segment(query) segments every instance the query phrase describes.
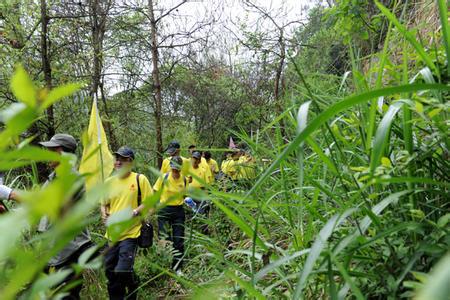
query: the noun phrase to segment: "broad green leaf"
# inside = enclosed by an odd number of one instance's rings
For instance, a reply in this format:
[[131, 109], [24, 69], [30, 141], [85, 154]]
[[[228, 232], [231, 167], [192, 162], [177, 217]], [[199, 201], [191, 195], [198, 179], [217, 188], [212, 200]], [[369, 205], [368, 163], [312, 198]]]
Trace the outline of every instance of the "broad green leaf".
[[30, 299], [39, 299], [39, 294], [48, 291], [53, 288], [57, 286], [59, 284], [73, 271], [69, 269], [63, 269], [56, 272], [54, 273], [49, 275], [45, 275], [34, 283], [31, 289], [31, 293], [26, 296]]
[[82, 85], [77, 83], [72, 83], [57, 87], [51, 90], [46, 97], [43, 103], [42, 104], [42, 109], [44, 109], [50, 106], [57, 101], [63, 98], [71, 95], [77, 91], [82, 87]]
[[36, 90], [33, 83], [24, 68], [20, 65], [18, 65], [14, 74], [11, 80], [11, 89], [16, 98], [25, 104], [30, 107], [35, 107], [37, 103], [36, 98]]
[[441, 228], [445, 228], [445, 227], [450, 221], [450, 213], [448, 213], [438, 219], [437, 224], [437, 226]]
[[383, 155], [388, 139], [388, 135], [390, 131], [391, 125], [397, 113], [400, 109], [403, 104], [404, 103], [399, 101], [391, 105], [388, 111], [385, 115], [381, 121], [379, 126], [376, 132], [373, 144], [373, 148], [371, 157], [370, 166], [371, 173], [373, 174], [376, 168], [380, 163], [381, 158]]
[[448, 300], [448, 296], [450, 295], [450, 254], [445, 255], [432, 270], [427, 281], [419, 291], [416, 300], [427, 300], [431, 299], [436, 300]]

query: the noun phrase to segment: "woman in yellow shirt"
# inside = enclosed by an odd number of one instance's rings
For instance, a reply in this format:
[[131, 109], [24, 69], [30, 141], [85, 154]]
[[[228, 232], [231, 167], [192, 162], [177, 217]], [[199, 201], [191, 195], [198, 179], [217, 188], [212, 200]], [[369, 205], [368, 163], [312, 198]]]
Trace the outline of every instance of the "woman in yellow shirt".
[[160, 194], [160, 202], [163, 206], [158, 212], [158, 233], [159, 237], [166, 236], [173, 242], [173, 246], [175, 250], [174, 258], [172, 264], [172, 269], [181, 273], [182, 259], [184, 255], [185, 215], [183, 204], [184, 204], [184, 197], [187, 193], [188, 183], [186, 179], [181, 173], [183, 163], [183, 159], [179, 156], [173, 156], [170, 161], [170, 171], [162, 175], [156, 182], [153, 189]]

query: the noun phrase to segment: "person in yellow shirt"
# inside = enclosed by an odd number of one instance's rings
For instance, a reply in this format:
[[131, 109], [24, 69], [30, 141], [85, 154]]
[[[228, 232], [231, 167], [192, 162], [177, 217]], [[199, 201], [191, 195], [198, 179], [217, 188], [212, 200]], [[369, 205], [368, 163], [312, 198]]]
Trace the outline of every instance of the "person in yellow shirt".
[[[201, 161], [202, 155], [199, 151], [195, 151], [192, 153], [191, 164], [189, 171], [190, 193], [192, 193], [193, 200], [196, 204], [196, 213], [205, 217], [208, 217], [210, 209], [209, 201], [203, 199], [195, 198], [198, 194], [198, 190], [204, 190], [208, 181], [208, 174], [211, 173], [208, 165], [205, 169], [205, 167], [201, 165]], [[200, 226], [200, 231], [207, 235], [208, 231], [208, 224], [205, 223]]]
[[240, 172], [241, 166], [239, 161], [241, 154], [242, 153], [238, 150], [236, 150], [232, 152], [231, 159], [227, 166], [227, 174], [233, 181], [238, 180]]
[[[132, 172], [132, 167], [135, 156], [133, 150], [127, 147], [122, 147], [114, 153], [115, 157], [114, 169], [116, 173], [105, 181], [112, 188], [106, 199], [102, 202], [101, 211], [103, 220], [107, 223], [110, 216], [117, 214], [123, 214], [128, 212], [134, 217], [143, 213], [144, 205], [138, 205], [138, 189], [141, 189], [141, 199], [145, 199], [153, 193], [152, 187], [145, 175]], [[137, 240], [140, 235], [141, 223], [137, 217], [128, 229], [123, 231], [114, 243], [110, 243], [109, 247], [105, 255], [105, 271], [108, 282], [107, 286], [110, 299], [136, 299], [136, 288], [138, 288], [138, 283], [135, 276], [133, 267], [138, 243]], [[111, 233], [107, 229], [106, 237], [111, 240]]]
[[224, 159], [221, 164], [221, 169], [222, 173], [228, 176], [228, 169], [229, 165], [232, 160], [232, 152], [228, 152], [226, 155], [225, 161]]
[[205, 151], [204, 153], [204, 157], [211, 171], [211, 177], [210, 182], [213, 182], [218, 174], [220, 170], [218, 165], [217, 161], [213, 159], [210, 151]]
[[160, 171], [163, 175], [167, 173], [171, 170], [170, 165], [170, 161], [172, 157], [178, 156], [182, 158], [183, 162], [181, 172], [184, 176], [186, 176], [189, 168], [190, 160], [180, 155], [180, 145], [178, 141], [173, 140], [173, 141], [169, 143], [168, 147], [166, 149], [166, 153], [170, 156], [163, 160]]
[[[154, 190], [160, 193], [160, 200], [159, 201], [162, 207], [158, 212], [158, 234], [160, 238], [165, 235], [173, 242], [173, 246], [175, 250], [174, 258], [172, 264], [172, 269], [178, 272], [181, 272], [182, 262], [182, 258], [184, 254], [185, 213], [183, 205], [184, 203], [184, 197], [187, 193], [188, 184], [186, 177], [181, 174], [182, 165], [184, 164], [183, 159], [179, 156], [175, 156], [171, 158], [169, 163], [170, 171], [160, 176], [154, 186]], [[169, 232], [171, 228], [171, 235]]]
[[201, 160], [202, 156], [200, 152], [196, 151], [195, 150], [192, 154], [191, 162], [189, 170], [189, 183], [191, 188], [201, 189], [205, 189], [205, 185], [208, 181], [208, 173], [211, 173], [205, 168], [209, 168], [209, 166], [205, 167], [201, 164]]
[[243, 161], [245, 165], [245, 173], [246, 179], [255, 179], [257, 176], [257, 170], [256, 161], [254, 157], [247, 151], [246, 151], [242, 157], [243, 157]]
[[[212, 175], [208, 164], [205, 158], [202, 155], [200, 165], [206, 170], [207, 174], [207, 182], [208, 184], [212, 182]], [[195, 145], [190, 145], [188, 148], [188, 150], [192, 158], [193, 151], [199, 151], [197, 150]], [[199, 152], [201, 153], [200, 150]]]

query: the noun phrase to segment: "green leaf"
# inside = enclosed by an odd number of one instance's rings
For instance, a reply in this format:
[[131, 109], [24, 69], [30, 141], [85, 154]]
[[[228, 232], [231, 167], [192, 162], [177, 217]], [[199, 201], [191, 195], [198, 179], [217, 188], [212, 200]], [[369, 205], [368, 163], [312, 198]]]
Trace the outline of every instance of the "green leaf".
[[333, 261], [336, 266], [343, 277], [354, 293], [354, 296], [356, 296], [356, 299], [361, 300], [365, 299], [361, 291], [356, 285], [350, 276], [347, 271], [344, 267], [337, 259], [333, 258]]
[[49, 92], [42, 105], [43, 110], [44, 109], [50, 106], [57, 101], [63, 98], [71, 95], [77, 91], [82, 87], [82, 85], [78, 83], [71, 83], [61, 86], [57, 87], [53, 89]]
[[323, 152], [321, 147], [311, 138], [310, 137], [306, 139], [306, 141], [311, 148], [318, 156], [334, 174], [337, 174], [338, 172], [334, 164], [330, 158]]
[[[220, 209], [237, 225], [248, 237], [252, 238], [254, 235], [253, 229], [242, 219], [231, 210], [216, 199], [212, 199], [212, 200], [216, 206]], [[267, 246], [264, 243], [259, 237], [260, 236], [256, 236], [256, 241], [257, 245], [261, 247], [262, 249], [267, 250]]]
[[448, 1], [444, 0], [438, 0], [438, 4], [440, 17], [442, 34], [443, 43], [445, 47], [447, 60], [447, 76], [450, 76], [450, 63], [448, 63], [450, 59], [450, 31], [448, 19]]
[[283, 257], [267, 265], [260, 270], [255, 274], [254, 279], [255, 283], [262, 279], [263, 277], [277, 268], [291, 261], [291, 260], [301, 256], [310, 252], [310, 249], [303, 249], [305, 250], [298, 251], [292, 254], [287, 256], [283, 256]]
[[[345, 248], [351, 243], [358, 237], [365, 233], [371, 224], [373, 220], [369, 216], [365, 216], [359, 224], [358, 229], [355, 229], [352, 233], [348, 235], [337, 245], [333, 251], [333, 255], [336, 256]], [[372, 208], [371, 210], [374, 216], [378, 216], [384, 209], [392, 203], [397, 202], [399, 198], [409, 193], [411, 191], [403, 191], [392, 194], [385, 198]]]
[[242, 279], [236, 275], [231, 271], [229, 271], [225, 273], [227, 276], [235, 281], [239, 284], [239, 286], [249, 293], [251, 296], [257, 299], [261, 299], [262, 300], [267, 298], [263, 295], [257, 290], [255, 288], [251, 283]]
[[33, 83], [24, 68], [20, 65], [18, 65], [14, 74], [11, 80], [11, 89], [16, 98], [25, 104], [30, 107], [35, 107], [37, 103], [36, 98], [36, 90]]
[[433, 269], [427, 281], [420, 290], [416, 298], [418, 300], [427, 300], [431, 299], [436, 300], [448, 300], [448, 296], [450, 295], [450, 254], [448, 254], [438, 262], [438, 263]]
[[27, 295], [28, 299], [39, 299], [39, 294], [48, 290], [56, 286], [62, 282], [71, 272], [74, 272], [70, 269], [62, 269], [64, 270], [59, 270], [59, 271], [49, 275], [46, 275], [35, 282], [32, 287], [30, 295]]
[[250, 195], [256, 191], [270, 175], [280, 163], [282, 161], [286, 159], [293, 151], [297, 150], [301, 142], [305, 141], [307, 137], [313, 133], [317, 129], [335, 115], [353, 106], [364, 103], [374, 98], [400, 93], [413, 92], [424, 90], [450, 90], [450, 86], [439, 84], [410, 84], [394, 87], [390, 87], [371, 91], [348, 97], [341, 101], [333, 104], [327, 109], [314, 118], [304, 130], [297, 134], [293, 141], [281, 152], [270, 166], [259, 177], [257, 181], [247, 193], [247, 195]]
[[299, 275], [296, 287], [294, 292], [293, 299], [301, 299], [303, 289], [306, 285], [307, 279], [313, 269], [315, 263], [321, 254], [327, 243], [328, 238], [329, 238], [335, 229], [337, 227], [351, 214], [357, 210], [355, 209], [350, 209], [341, 214], [337, 214], [332, 217], [324, 226], [319, 233], [310, 250], [310, 252], [301, 272]]
[[448, 213], [438, 219], [437, 224], [438, 227], [443, 228], [449, 223], [450, 219], [450, 213]]
[[372, 175], [379, 164], [384, 152], [388, 139], [388, 135], [390, 131], [391, 125], [397, 113], [400, 109], [403, 104], [404, 103], [399, 101], [391, 105], [389, 109], [381, 121], [379, 126], [377, 129], [374, 140], [372, 153], [371, 157], [370, 168]]

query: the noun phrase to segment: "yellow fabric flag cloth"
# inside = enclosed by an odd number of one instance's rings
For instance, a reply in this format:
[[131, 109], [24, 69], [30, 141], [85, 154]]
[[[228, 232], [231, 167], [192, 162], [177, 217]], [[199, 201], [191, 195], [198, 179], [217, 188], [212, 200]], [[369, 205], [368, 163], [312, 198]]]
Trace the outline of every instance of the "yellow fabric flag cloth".
[[83, 139], [83, 153], [79, 169], [79, 173], [86, 175], [86, 189], [89, 190], [97, 184], [103, 182], [111, 173], [113, 169], [114, 160], [113, 156], [108, 147], [108, 142], [106, 136], [98, 111], [96, 98], [94, 98], [88, 129]]

